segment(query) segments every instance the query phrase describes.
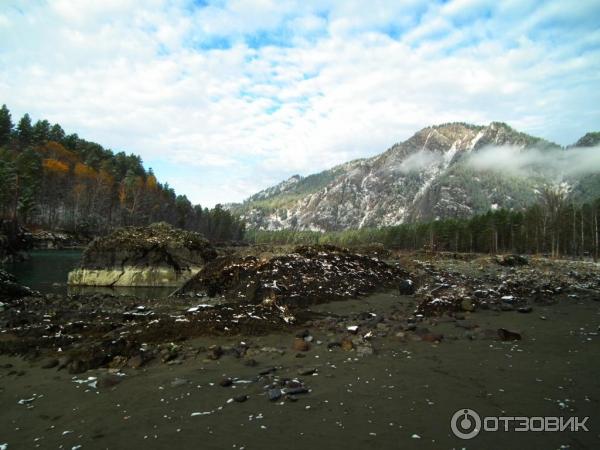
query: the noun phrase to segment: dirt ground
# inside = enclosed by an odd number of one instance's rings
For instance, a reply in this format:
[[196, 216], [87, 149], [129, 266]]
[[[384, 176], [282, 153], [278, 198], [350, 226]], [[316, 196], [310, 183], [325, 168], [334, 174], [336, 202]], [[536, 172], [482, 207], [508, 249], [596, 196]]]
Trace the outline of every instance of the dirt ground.
[[[355, 449], [422, 448], [441, 449], [464, 448], [598, 448], [600, 441], [600, 353], [599, 349], [600, 303], [595, 295], [572, 297], [558, 294], [550, 304], [535, 303], [529, 313], [488, 309], [435, 316], [394, 327], [393, 317], [409, 318], [423, 299], [390, 291], [359, 299], [327, 303], [312, 307], [310, 321], [285, 330], [254, 336], [214, 336], [195, 338], [185, 342], [185, 357], [162, 362], [157, 358], [138, 368], [95, 369], [79, 374], [69, 374], [66, 369], [41, 368], [42, 361], [0, 355], [0, 443], [10, 449], [49, 448], [178, 448], [236, 449], [299, 448]], [[527, 416], [588, 416], [589, 432], [533, 433], [483, 432], [470, 442], [452, 436], [449, 418], [460, 408], [471, 408], [482, 415]], [[493, 332], [501, 328], [520, 334], [521, 340], [502, 341]], [[306, 388], [306, 393], [284, 394], [295, 387]], [[214, 345], [223, 349], [221, 355], [214, 356]], [[245, 348], [243, 354], [230, 349]], [[340, 334], [340, 327], [351, 330]]]

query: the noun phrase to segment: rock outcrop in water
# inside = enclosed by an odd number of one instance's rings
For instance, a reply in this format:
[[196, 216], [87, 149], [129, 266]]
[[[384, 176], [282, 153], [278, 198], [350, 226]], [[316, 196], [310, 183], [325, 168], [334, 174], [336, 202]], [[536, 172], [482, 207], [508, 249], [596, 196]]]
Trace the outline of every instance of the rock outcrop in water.
[[206, 265], [204, 269], [179, 289], [178, 294], [196, 294], [212, 296], [220, 295], [247, 303], [276, 303], [280, 305], [299, 306], [349, 298], [365, 295], [386, 287], [396, 287], [401, 279], [407, 278], [407, 273], [396, 266], [389, 265], [383, 261], [329, 245], [296, 247], [292, 253], [263, 259], [252, 256], [241, 257], [231, 256], [220, 258]]
[[199, 233], [177, 229], [165, 223], [158, 223], [145, 227], [133, 227], [121, 228], [106, 236], [93, 240], [84, 253], [81, 266], [69, 273], [68, 283], [72, 285], [103, 286], [178, 286], [197, 273], [206, 262], [216, 258], [217, 253], [210, 243]]

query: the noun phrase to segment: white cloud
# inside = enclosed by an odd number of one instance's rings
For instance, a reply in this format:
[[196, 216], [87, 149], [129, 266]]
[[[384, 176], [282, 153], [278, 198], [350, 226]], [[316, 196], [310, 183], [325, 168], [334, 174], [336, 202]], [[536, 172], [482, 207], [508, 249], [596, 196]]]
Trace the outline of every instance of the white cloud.
[[574, 8], [561, 2], [490, 2], [482, 0], [456, 0], [444, 4], [386, 1], [365, 2], [237, 0], [196, 8], [188, 0], [171, 0], [90, 2], [61, 0], [56, 2], [14, 1], [0, 5], [0, 99], [18, 116], [25, 112], [63, 124], [64, 128], [114, 149], [140, 153], [161, 177], [160, 161], [181, 165], [181, 173], [165, 171], [164, 179], [202, 205], [240, 199], [296, 172], [308, 174], [347, 160], [380, 152], [426, 125], [450, 121], [487, 122], [504, 120], [518, 129], [566, 144], [598, 125], [600, 116], [600, 34], [594, 24], [600, 16], [598, 2], [582, 1]]

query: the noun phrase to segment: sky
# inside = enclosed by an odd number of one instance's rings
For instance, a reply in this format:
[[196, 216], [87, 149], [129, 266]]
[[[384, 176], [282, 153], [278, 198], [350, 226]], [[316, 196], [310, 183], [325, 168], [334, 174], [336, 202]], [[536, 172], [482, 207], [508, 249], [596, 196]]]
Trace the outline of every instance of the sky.
[[27, 111], [34, 120], [46, 119], [112, 150], [141, 154], [145, 167], [152, 167], [159, 179], [202, 206], [239, 201], [296, 173], [306, 176], [352, 159], [376, 155], [428, 125], [458, 121], [485, 125], [492, 121], [504, 121], [517, 129], [567, 146], [589, 131], [600, 130], [600, 1], [458, 0], [439, 1], [393, 0], [232, 0], [46, 0], [0, 0], [0, 104], [7, 103], [15, 121]]

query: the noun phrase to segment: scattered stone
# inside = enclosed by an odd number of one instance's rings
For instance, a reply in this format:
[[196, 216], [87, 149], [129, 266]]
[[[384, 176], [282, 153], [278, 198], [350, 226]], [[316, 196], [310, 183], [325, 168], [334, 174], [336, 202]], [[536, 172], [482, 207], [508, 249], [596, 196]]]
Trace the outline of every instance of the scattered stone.
[[275, 401], [279, 399], [280, 399], [283, 394], [282, 390], [280, 389], [269, 389], [267, 392], [268, 399], [271, 401]]
[[238, 403], [242, 403], [246, 401], [247, 401], [248, 397], [247, 395], [240, 395], [235, 397], [234, 396], [233, 400]]
[[498, 335], [502, 341], [506, 341], [521, 340], [522, 338], [520, 333], [513, 331], [508, 330], [503, 328], [499, 328], [497, 331]]
[[260, 377], [261, 376], [264, 376], [272, 373], [276, 371], [278, 369], [275, 367], [269, 367], [271, 368], [267, 368], [259, 372]]
[[303, 386], [299, 386], [295, 387], [290, 387], [282, 389], [281, 392], [286, 395], [294, 395], [307, 393], [309, 392], [307, 388]]
[[414, 282], [410, 279], [405, 279], [400, 282], [399, 287], [399, 294], [402, 295], [413, 295], [415, 292], [415, 286]]
[[219, 381], [219, 385], [222, 387], [229, 387], [233, 384], [233, 380], [231, 378], [227, 377], [225, 378], [224, 378]]
[[223, 350], [220, 346], [214, 345], [209, 348], [207, 358], [211, 360], [218, 360], [223, 354]]
[[292, 343], [292, 348], [294, 351], [305, 352], [309, 350], [310, 350], [310, 344], [303, 339], [299, 338], [295, 338], [293, 344]]
[[341, 344], [341, 349], [344, 351], [349, 351], [353, 350], [354, 346], [354, 345], [351, 339], [347, 337], [346, 337], [342, 339]]
[[315, 368], [310, 368], [306, 369], [300, 369], [298, 370], [298, 374], [302, 376], [309, 376], [314, 374], [317, 373], [317, 369]]
[[520, 313], [531, 313], [533, 309], [531, 306], [522, 306], [524, 307], [520, 307], [516, 310]]

